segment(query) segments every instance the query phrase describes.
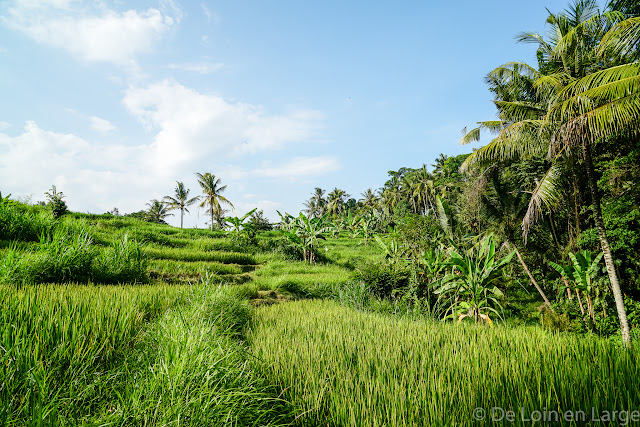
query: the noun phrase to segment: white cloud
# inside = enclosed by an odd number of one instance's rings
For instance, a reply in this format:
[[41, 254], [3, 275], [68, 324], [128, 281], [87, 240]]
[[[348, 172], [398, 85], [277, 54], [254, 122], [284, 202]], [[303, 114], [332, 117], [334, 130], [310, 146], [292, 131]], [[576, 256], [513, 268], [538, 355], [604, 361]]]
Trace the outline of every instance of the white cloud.
[[301, 110], [284, 115], [270, 115], [263, 108], [249, 104], [227, 102], [224, 98], [215, 94], [203, 94], [169, 79], [146, 87], [131, 88], [127, 91], [123, 101], [126, 108], [150, 130], [157, 130], [153, 144], [155, 157], [151, 161], [166, 168], [179, 168], [187, 164], [205, 167], [213, 159], [218, 160], [244, 154], [253, 154], [266, 151], [281, 149], [290, 143], [304, 141], [312, 138], [322, 116], [317, 111]]
[[82, 60], [90, 62], [109, 62], [123, 65], [133, 63], [136, 55], [150, 50], [175, 23], [177, 19], [154, 8], [142, 11], [130, 10], [119, 12], [102, 7], [98, 10], [89, 10], [73, 0], [37, 0], [29, 1], [19, 0], [12, 3], [2, 21], [7, 27], [21, 32], [40, 43], [63, 49]]
[[98, 132], [103, 133], [108, 133], [115, 130], [115, 126], [109, 121], [105, 119], [98, 117], [94, 116], [89, 118], [91, 126], [91, 128]]
[[193, 72], [201, 74], [208, 74], [212, 73], [220, 69], [225, 65], [222, 63], [187, 63], [185, 64], [170, 64], [168, 67], [171, 69]]
[[266, 167], [260, 168], [255, 171], [255, 175], [273, 178], [298, 179], [313, 176], [323, 175], [340, 169], [340, 165], [336, 157], [324, 156], [318, 157], [296, 157], [290, 160], [286, 163], [277, 167]]
[[120, 145], [91, 143], [75, 135], [54, 132], [41, 129], [34, 121], [28, 121], [25, 126], [23, 133], [14, 137], [0, 133], [0, 175], [1, 191], [17, 195], [26, 195], [35, 193], [34, 200], [43, 199], [43, 193], [53, 184], [63, 191], [72, 210], [99, 212], [103, 212], [116, 206], [124, 213], [144, 208], [144, 203], [152, 198], [162, 188], [171, 188], [172, 178], [166, 176], [159, 170], [147, 167], [142, 160], [150, 148], [146, 146], [130, 147]]

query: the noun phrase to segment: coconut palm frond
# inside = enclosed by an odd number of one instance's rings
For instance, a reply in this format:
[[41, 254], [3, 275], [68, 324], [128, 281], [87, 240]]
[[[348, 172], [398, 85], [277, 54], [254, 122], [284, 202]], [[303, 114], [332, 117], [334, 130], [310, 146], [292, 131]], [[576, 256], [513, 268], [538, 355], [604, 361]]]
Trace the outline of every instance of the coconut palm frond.
[[628, 63], [599, 71], [572, 82], [559, 92], [556, 101], [560, 102], [578, 96], [601, 97], [623, 96], [630, 92], [638, 89], [640, 77], [640, 64], [636, 63]]
[[596, 50], [597, 55], [602, 58], [608, 57], [613, 55], [624, 56], [631, 55], [633, 56], [637, 54], [640, 43], [640, 17], [633, 17], [619, 22], [604, 35], [599, 44]]
[[459, 140], [460, 144], [465, 145], [470, 143], [480, 141], [481, 130], [486, 130], [492, 133], [497, 133], [504, 126], [504, 122], [497, 120], [495, 121], [489, 121], [477, 122], [478, 127], [477, 127], [469, 131], [468, 132], [466, 127], [462, 129], [463, 137]]
[[533, 80], [538, 78], [542, 75], [538, 70], [523, 62], [517, 62], [509, 62], [501, 66], [496, 68], [486, 76], [491, 79], [505, 82], [508, 81], [517, 81], [525, 77]]
[[493, 101], [500, 113], [500, 116], [511, 121], [518, 121], [530, 119], [535, 119], [540, 117], [546, 113], [546, 109], [542, 107], [537, 103], [521, 101], [505, 101], [495, 100]]
[[492, 163], [515, 158], [519, 156], [524, 156], [539, 155], [546, 152], [548, 148], [548, 143], [544, 138], [540, 137], [540, 132], [541, 128], [544, 124], [542, 120], [523, 120], [512, 124], [502, 129], [498, 136], [488, 144], [473, 152], [463, 163], [460, 167], [461, 171], [467, 171], [472, 165]]
[[557, 205], [561, 198], [560, 187], [561, 189], [562, 172], [560, 166], [554, 164], [545, 174], [533, 192], [529, 204], [527, 211], [522, 222], [523, 237], [525, 242], [532, 225], [536, 223], [543, 209], [543, 208], [552, 209]]
[[435, 201], [437, 210], [437, 214], [440, 225], [442, 229], [449, 238], [453, 238], [452, 230], [450, 224], [448, 216], [444, 205], [442, 199], [438, 196], [436, 196]]
[[591, 12], [587, 20], [586, 17], [578, 17], [574, 18], [575, 24], [562, 38], [555, 47], [553, 57], [557, 59], [570, 51], [574, 51], [587, 34], [592, 39], [598, 39], [624, 17], [620, 12], [610, 11], [602, 13], [595, 13]]

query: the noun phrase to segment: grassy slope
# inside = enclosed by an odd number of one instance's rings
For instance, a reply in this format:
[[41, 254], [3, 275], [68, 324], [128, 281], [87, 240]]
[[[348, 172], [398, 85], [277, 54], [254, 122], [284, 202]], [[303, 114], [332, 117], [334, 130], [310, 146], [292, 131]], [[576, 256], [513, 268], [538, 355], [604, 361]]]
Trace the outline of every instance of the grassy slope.
[[[141, 243], [143, 252], [149, 256], [147, 285], [124, 283], [119, 286], [47, 285], [19, 290], [12, 286], [0, 287], [0, 375], [7, 385], [0, 390], [0, 424], [24, 425], [30, 422], [99, 425], [208, 425], [212, 424], [267, 425], [288, 424], [296, 414], [298, 424], [379, 425], [469, 424], [473, 405], [542, 408], [578, 409], [591, 407], [613, 409], [638, 407], [639, 401], [630, 391], [639, 389], [635, 349], [625, 354], [611, 341], [582, 336], [548, 334], [539, 328], [460, 328], [361, 312], [322, 301], [293, 302], [257, 309], [250, 347], [243, 341], [252, 311], [245, 300], [250, 299], [260, 306], [303, 297], [337, 297], [354, 305], [364, 297], [364, 289], [346, 286], [355, 265], [362, 260], [375, 261], [380, 254], [376, 246], [362, 246], [359, 239], [329, 239], [322, 250], [326, 263], [313, 266], [285, 259], [281, 254], [262, 250], [270, 247], [263, 237], [258, 246], [244, 247], [218, 233], [201, 230], [184, 230], [122, 218], [73, 214], [91, 235], [98, 251], [125, 235]], [[0, 243], [0, 259], [10, 251], [27, 254], [38, 250], [38, 242]], [[282, 391], [293, 407], [278, 399]], [[219, 288], [218, 284], [245, 284]], [[254, 350], [261, 360], [249, 355]]]
[[[220, 234], [202, 230], [183, 230], [122, 218], [75, 214], [64, 222], [80, 227], [90, 235], [92, 253], [99, 253], [124, 235], [141, 243], [143, 252], [150, 257], [148, 283], [141, 285], [98, 286], [82, 284], [40, 284], [17, 288], [11, 284], [0, 285], [0, 399], [0, 425], [52, 424], [73, 425], [80, 423], [91, 425], [205, 425], [209, 424], [280, 425], [288, 419], [288, 408], [248, 366], [248, 351], [241, 335], [251, 314], [245, 297], [253, 291], [233, 288], [219, 288], [217, 284], [246, 282], [258, 263], [253, 254], [233, 252], [234, 244]], [[0, 248], [0, 265], [8, 254], [29, 260], [43, 250], [38, 242], [5, 242]]]

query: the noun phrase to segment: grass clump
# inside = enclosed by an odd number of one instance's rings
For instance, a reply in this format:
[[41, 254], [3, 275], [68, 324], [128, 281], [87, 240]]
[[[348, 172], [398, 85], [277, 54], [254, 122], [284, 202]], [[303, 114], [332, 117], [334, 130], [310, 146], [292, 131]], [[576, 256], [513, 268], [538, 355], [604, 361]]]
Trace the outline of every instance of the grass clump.
[[[168, 425], [194, 426], [213, 425], [251, 425], [262, 426], [291, 425], [291, 408], [274, 394], [274, 390], [254, 371], [248, 358], [248, 349], [242, 340], [243, 333], [251, 317], [251, 309], [247, 302], [233, 293], [229, 288], [204, 286], [191, 289], [186, 306], [176, 307], [167, 312], [148, 332], [138, 348], [137, 356], [131, 358], [128, 375], [136, 378], [135, 383], [123, 377], [121, 397], [94, 419], [106, 424], [163, 426]], [[143, 363], [136, 363], [137, 357]]]
[[137, 242], [128, 238], [126, 234], [112, 242], [111, 246], [105, 248], [94, 245], [92, 237], [82, 223], [74, 222], [60, 222], [49, 232], [43, 232], [40, 236], [40, 243], [32, 250], [24, 250], [15, 240], [4, 253], [0, 261], [0, 284], [26, 284], [75, 282], [86, 283], [90, 281], [97, 283], [106, 283], [142, 282], [147, 280], [147, 258]]
[[40, 235], [50, 231], [54, 226], [56, 222], [51, 214], [40, 207], [26, 205], [12, 200], [0, 199], [0, 240], [38, 241]]
[[93, 281], [100, 283], [114, 283], [137, 282], [144, 282], [147, 278], [147, 272], [148, 260], [141, 247], [135, 240], [131, 240], [126, 234], [120, 238], [113, 240], [111, 246], [104, 249], [100, 253], [96, 258], [93, 265]]

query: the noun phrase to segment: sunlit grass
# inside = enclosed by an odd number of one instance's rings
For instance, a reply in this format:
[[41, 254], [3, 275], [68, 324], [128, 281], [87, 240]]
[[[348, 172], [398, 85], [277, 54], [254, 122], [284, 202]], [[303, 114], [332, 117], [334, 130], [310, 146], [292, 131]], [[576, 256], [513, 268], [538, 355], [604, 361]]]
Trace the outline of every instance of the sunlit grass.
[[326, 297], [331, 295], [334, 287], [347, 283], [352, 277], [352, 273], [345, 268], [332, 264], [310, 264], [300, 261], [293, 261], [273, 260], [268, 262], [254, 273], [254, 282], [260, 286], [289, 293], [297, 296], [310, 297]]
[[15, 425], [25, 425], [26, 420], [49, 419], [63, 412], [65, 417], [74, 417], [84, 412], [90, 412], [96, 401], [117, 398], [109, 384], [111, 372], [126, 356], [144, 329], [147, 321], [161, 315], [167, 308], [180, 303], [184, 288], [137, 286], [112, 286], [104, 287], [73, 285], [40, 285], [17, 290], [10, 286], [0, 287], [0, 361], [0, 412]]
[[151, 247], [147, 246], [144, 250], [148, 257], [154, 259], [161, 259], [181, 261], [191, 262], [200, 261], [218, 262], [228, 264], [254, 265], [258, 263], [253, 256], [242, 253], [211, 251], [207, 252], [201, 251], [195, 251], [191, 249], [183, 249], [167, 248]]
[[612, 341], [589, 336], [551, 334], [537, 327], [481, 327], [410, 320], [352, 310], [329, 301], [307, 300], [258, 309], [255, 328], [251, 336], [255, 353], [263, 362], [264, 374], [284, 391], [284, 396], [292, 401], [304, 415], [300, 422], [353, 426], [473, 425], [472, 412], [477, 406], [488, 410], [498, 407], [526, 413], [545, 410], [596, 410], [634, 410], [640, 406], [640, 367], [638, 363], [638, 345], [626, 352]]

